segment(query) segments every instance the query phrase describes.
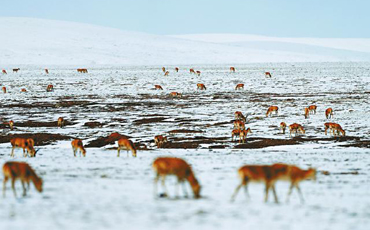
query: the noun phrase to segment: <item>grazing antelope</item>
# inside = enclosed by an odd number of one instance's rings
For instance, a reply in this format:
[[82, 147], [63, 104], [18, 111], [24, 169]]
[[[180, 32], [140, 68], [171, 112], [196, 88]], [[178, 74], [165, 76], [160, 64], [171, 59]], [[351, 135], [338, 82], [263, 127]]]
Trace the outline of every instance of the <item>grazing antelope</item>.
[[15, 181], [19, 179], [21, 182], [23, 190], [23, 196], [26, 196], [26, 192], [27, 190], [25, 186], [26, 183], [29, 190], [30, 186], [30, 182], [32, 181], [37, 191], [41, 193], [43, 191], [42, 186], [43, 182], [41, 178], [37, 176], [35, 172], [27, 163], [23, 162], [16, 162], [12, 161], [14, 162], [6, 162], [3, 166], [3, 173], [4, 177], [3, 184], [3, 197], [5, 197], [6, 186], [7, 180], [11, 179], [13, 193], [16, 198]]
[[177, 92], [172, 92], [171, 91], [170, 96], [175, 97], [182, 97], [182, 94]]
[[81, 157], [81, 152], [84, 157], [86, 156], [86, 151], [84, 147], [81, 139], [73, 139], [71, 143], [74, 155], [76, 158], [76, 154], [79, 149], [80, 155]]
[[7, 74], [7, 72], [4, 68], [2, 71], [3, 74]]
[[304, 114], [306, 120], [309, 116], [309, 111], [310, 111], [308, 107], [307, 107], [305, 108], [304, 109], [305, 113]]
[[329, 134], [332, 130], [332, 125], [336, 124], [335, 123], [329, 122], [325, 123], [324, 122], [325, 130], [325, 135], [327, 135], [327, 131], [329, 128]]
[[201, 187], [198, 181], [195, 177], [191, 167], [187, 162], [182, 159], [178, 158], [170, 157], [160, 157], [155, 160], [152, 165], [154, 171], [156, 175], [154, 182], [154, 192], [157, 197], [157, 183], [161, 177], [162, 185], [165, 191], [164, 196], [169, 196], [166, 188], [165, 183], [166, 176], [171, 175], [176, 176], [178, 181], [177, 190], [177, 196], [178, 194], [178, 187], [181, 183], [184, 191], [185, 197], [187, 197], [187, 193], [184, 183], [187, 179], [192, 189], [195, 198], [200, 198], [200, 193]]
[[235, 88], [235, 90], [240, 89], [244, 89], [244, 84], [237, 84]]
[[302, 125], [296, 123], [294, 123], [290, 125], [289, 124], [290, 136], [292, 136], [293, 131], [296, 135], [298, 132], [298, 130], [301, 134], [305, 134], [305, 131]]
[[4, 85], [2, 88], [3, 93], [6, 93], [7, 91], [6, 87]]
[[80, 73], [88, 73], [88, 70], [84, 68], [81, 68], [76, 70]]
[[194, 69], [190, 69], [190, 73], [194, 73], [195, 75], [195, 73]]
[[197, 89], [202, 90], [206, 90], [206, 88], [204, 84], [200, 83], [197, 84]]
[[[12, 138], [10, 141], [10, 142], [12, 146], [11, 156], [14, 157], [14, 149], [17, 148], [22, 148], [24, 157], [25, 157], [29, 154], [30, 157], [36, 157], [36, 152], [34, 148], [34, 140], [31, 138]], [[27, 155], [26, 153], [25, 149], [26, 151], [27, 149]]]
[[310, 105], [308, 108], [311, 114], [316, 114], [316, 112], [317, 106], [315, 105]]
[[9, 122], [9, 126], [11, 130], [13, 130], [14, 124], [13, 120], [10, 120]]
[[271, 114], [272, 117], [272, 112], [275, 112], [276, 115], [278, 115], [278, 107], [276, 106], [270, 106], [267, 111], [266, 113], [266, 117], [267, 117]]
[[241, 130], [239, 137], [239, 144], [242, 140], [242, 143], [245, 143], [246, 139], [248, 133], [252, 133], [251, 129], [249, 128], [247, 129]]
[[233, 114], [235, 115], [235, 119], [238, 120], [243, 121], [245, 124], [246, 120], [246, 117], [241, 113], [243, 112], [237, 111]]
[[164, 89], [160, 86], [162, 85], [155, 85], [155, 89], [158, 90], [162, 90]]
[[298, 167], [294, 165], [290, 165], [278, 163], [273, 165], [272, 166], [272, 167], [277, 175], [279, 181], [280, 180], [285, 180], [290, 182], [291, 183], [286, 201], [289, 202], [289, 199], [291, 194], [294, 187], [296, 188], [300, 196], [301, 202], [303, 203], [304, 201], [302, 193], [300, 188], [299, 185], [300, 182], [307, 179], [311, 179], [316, 180], [316, 169], [312, 168], [307, 169], [309, 170], [303, 170]]
[[175, 71], [178, 72], [179, 70], [178, 66], [177, 68], [176, 66]]
[[328, 110], [327, 108], [325, 112], [326, 118], [327, 119], [334, 117], [333, 116], [333, 109], [332, 108], [328, 108]]
[[120, 155], [120, 150], [122, 149], [126, 149], [127, 151], [127, 157], [129, 149], [132, 153], [133, 157], [136, 157], [137, 155], [136, 153], [137, 151], [134, 144], [131, 140], [123, 138], [122, 138], [118, 140], [118, 152], [117, 157], [121, 156]]
[[49, 73], [48, 69], [45, 69], [45, 73], [48, 74], [49, 74]]
[[283, 134], [285, 134], [285, 131], [287, 126], [285, 122], [281, 122], [280, 125], [280, 129], [281, 129]]
[[165, 143], [167, 143], [167, 137], [165, 137], [161, 135], [158, 135], [154, 137], [154, 141], [158, 148], [163, 147], [161, 146]]
[[272, 76], [270, 72], [265, 72], [265, 77], [270, 77], [271, 79]]
[[164, 75], [164, 76], [168, 76], [169, 75], [169, 71], [166, 71]]
[[230, 67], [230, 72], [235, 72], [235, 67]]
[[244, 130], [245, 128], [245, 122], [241, 120], [238, 120], [234, 121], [234, 129], [239, 129]]
[[23, 89], [22, 87], [21, 92], [27, 92], [27, 91], [24, 87]]
[[13, 69], [13, 72], [17, 72], [21, 69], [19, 68], [15, 69]]
[[201, 73], [200, 71], [196, 71], [196, 73], [199, 77]]
[[331, 131], [334, 136], [338, 135], [339, 136], [341, 132], [342, 136], [345, 136], [345, 132], [340, 125], [336, 123], [329, 122], [324, 124], [325, 128], [325, 135], [327, 135], [327, 131], [329, 128], [329, 132]]
[[236, 196], [238, 193], [241, 187], [244, 187], [245, 191], [247, 197], [249, 197], [248, 188], [248, 186], [247, 188], [249, 182], [261, 182], [265, 183], [265, 202], [269, 201], [268, 200], [268, 194], [271, 188], [275, 199], [276, 204], [278, 201], [277, 195], [275, 189], [275, 184], [278, 178], [279, 174], [275, 173], [275, 172], [272, 166], [268, 165], [246, 165], [238, 169], [238, 174], [241, 180], [241, 182], [236, 188], [231, 198], [231, 201], [234, 201]]
[[54, 91], [54, 88], [52, 84], [49, 84], [47, 87], [46, 92], [50, 92]]
[[65, 125], [65, 121], [63, 117], [59, 117], [57, 121], [57, 126], [61, 128]]
[[162, 67], [162, 71], [165, 73], [166, 72], [166, 68], [164, 67]]

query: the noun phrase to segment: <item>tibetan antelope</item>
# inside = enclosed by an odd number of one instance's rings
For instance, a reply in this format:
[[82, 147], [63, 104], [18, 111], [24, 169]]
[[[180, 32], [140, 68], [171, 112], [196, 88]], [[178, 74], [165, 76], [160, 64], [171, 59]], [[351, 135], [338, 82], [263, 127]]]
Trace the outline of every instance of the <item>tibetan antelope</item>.
[[7, 91], [6, 87], [4, 85], [2, 88], [3, 93], [6, 93]]
[[170, 95], [172, 97], [182, 97], [182, 94], [177, 92], [171, 92]]
[[88, 70], [85, 68], [81, 68], [76, 70], [80, 73], [88, 73]]
[[163, 90], [162, 86], [160, 85], [155, 85], [155, 89], [158, 90]]
[[[23, 196], [26, 196], [26, 193], [27, 189], [29, 190], [31, 181], [34, 185], [37, 191], [41, 193], [43, 191], [42, 187], [43, 181], [28, 164], [24, 162], [16, 162], [12, 161], [10, 162], [6, 162], [3, 166], [3, 173], [4, 177], [3, 184], [3, 197], [5, 197], [6, 185], [7, 182], [10, 178], [12, 185], [12, 189], [15, 197], [17, 197], [15, 187], [15, 182], [16, 180], [20, 180], [22, 185], [23, 191]], [[26, 188], [25, 184], [27, 184], [27, 188], [26, 190]]]
[[3, 74], [7, 74], [7, 72], [4, 68], [2, 71]]
[[20, 69], [21, 68], [16, 68], [18, 69], [13, 69], [13, 72], [17, 73]]
[[50, 92], [54, 91], [54, 88], [52, 84], [49, 84], [46, 89], [46, 92]]
[[237, 120], [233, 122], [234, 126], [234, 129], [239, 129], [244, 130], [245, 128], [245, 122], [241, 120]]
[[292, 192], [293, 188], [296, 188], [300, 196], [301, 202], [303, 203], [304, 201], [303, 196], [301, 190], [299, 186], [299, 183], [304, 180], [309, 179], [316, 181], [316, 169], [312, 168], [310, 168], [307, 170], [303, 170], [298, 167], [294, 165], [290, 165], [278, 163], [277, 164], [273, 164], [272, 167], [274, 171], [278, 176], [277, 175], [278, 180], [283, 180], [288, 181], [291, 183], [286, 201], [289, 202], [289, 199]]
[[27, 91], [24, 87], [23, 89], [22, 87], [21, 92], [27, 92]]
[[241, 111], [237, 111], [233, 114], [235, 115], [235, 120], [239, 120], [244, 122], [245, 123], [246, 122], [246, 118], [242, 113]]
[[45, 69], [45, 73], [48, 74], [49, 74], [49, 73], [48, 69]]
[[9, 126], [12, 131], [14, 127], [14, 124], [13, 120], [10, 120], [9, 122]]
[[280, 129], [281, 129], [283, 134], [285, 134], [285, 131], [287, 126], [285, 122], [281, 122], [280, 125]]
[[331, 108], [327, 108], [329, 109], [326, 109], [325, 113], [326, 119], [332, 118], [333, 116], [333, 109]]
[[272, 76], [270, 72], [265, 72], [265, 77], [270, 77], [271, 79]]
[[296, 123], [292, 123], [294, 124], [289, 125], [290, 136], [292, 136], [293, 131], [295, 134], [296, 135], [299, 131], [301, 134], [305, 134], [305, 131], [302, 125]]
[[324, 124], [325, 128], [325, 135], [327, 135], [327, 131], [329, 128], [329, 133], [332, 132], [333, 136], [340, 135], [341, 132], [342, 136], [345, 136], [345, 132], [340, 125], [336, 123], [329, 122]]
[[168, 76], [169, 75], [169, 71], [166, 71], [164, 75], [164, 76]]
[[309, 116], [309, 111], [310, 111], [308, 107], [307, 107], [305, 108], [304, 109], [305, 113], [304, 114], [306, 120]]
[[167, 68], [163, 67], [162, 68], [163, 73], [167, 72], [166, 71], [166, 69]]
[[190, 69], [190, 73], [191, 73], [195, 74], [195, 70], [194, 69]]
[[316, 112], [317, 106], [315, 105], [310, 105], [308, 108], [311, 114], [316, 114]]
[[230, 72], [235, 72], [235, 67], [230, 67]]
[[272, 112], [275, 112], [276, 115], [278, 115], [278, 109], [280, 109], [276, 106], [270, 106], [267, 111], [266, 113], [266, 117], [267, 117], [271, 114], [272, 117]]
[[179, 70], [178, 66], [177, 68], [176, 66], [175, 71], [178, 72]]
[[196, 71], [196, 73], [199, 77], [201, 73], [200, 71]]
[[80, 156], [81, 156], [81, 152], [84, 157], [86, 156], [86, 151], [84, 147], [81, 139], [73, 139], [71, 143], [74, 155], [76, 158], [76, 154], [78, 150], [80, 152]]
[[135, 157], [137, 156], [137, 151], [134, 144], [131, 140], [124, 138], [122, 138], [118, 140], [118, 152], [117, 157], [121, 156], [120, 155], [120, 150], [122, 149], [126, 149], [127, 151], [127, 156], [129, 156], [128, 153], [129, 149], [132, 153], [132, 156]]
[[239, 135], [239, 144], [241, 140], [242, 143], [245, 143], [246, 139], [248, 133], [252, 133], [251, 129], [249, 128], [247, 129], [241, 130], [241, 131]]
[[165, 137], [161, 135], [158, 135], [154, 137], [154, 141], [156, 145], [158, 148], [162, 147], [164, 143], [167, 143], [167, 137]]
[[57, 121], [57, 126], [61, 128], [64, 126], [65, 126], [65, 121], [63, 117], [59, 117]]
[[195, 177], [191, 167], [187, 162], [182, 159], [178, 158], [170, 157], [160, 157], [155, 160], [152, 165], [154, 171], [156, 175], [154, 182], [154, 192], [157, 197], [157, 185], [160, 178], [164, 189], [164, 196], [169, 196], [165, 184], [165, 180], [168, 175], [173, 175], [177, 177], [178, 184], [177, 185], [177, 197], [178, 195], [178, 188], [181, 183], [184, 191], [185, 197], [187, 197], [187, 194], [184, 182], [188, 181], [192, 189], [195, 198], [200, 198], [200, 193], [201, 187], [198, 181]]
[[237, 84], [235, 88], [235, 90], [242, 89], [244, 89], [244, 84]]
[[[37, 151], [35, 151], [34, 146], [34, 140], [31, 138], [12, 138], [10, 141], [10, 142], [12, 146], [11, 157], [14, 157], [14, 149], [17, 148], [22, 148], [24, 157], [25, 157], [28, 155], [31, 157], [36, 157], [36, 155]], [[27, 154], [26, 152], [27, 149]]]
[[197, 89], [202, 90], [206, 90], [206, 88], [204, 84], [200, 83], [197, 84]]

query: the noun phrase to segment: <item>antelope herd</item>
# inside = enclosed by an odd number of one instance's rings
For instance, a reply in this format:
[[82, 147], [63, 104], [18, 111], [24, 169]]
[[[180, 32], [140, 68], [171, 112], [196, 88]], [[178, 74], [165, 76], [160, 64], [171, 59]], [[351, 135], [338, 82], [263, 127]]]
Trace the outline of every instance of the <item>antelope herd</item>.
[[[230, 198], [234, 201], [240, 189], [244, 186], [247, 196], [249, 196], [247, 187], [250, 182], [263, 182], [265, 185], [265, 200], [267, 203], [269, 191], [272, 190], [275, 202], [279, 202], [275, 189], [276, 182], [282, 180], [288, 180], [290, 184], [287, 200], [288, 201], [293, 189], [296, 188], [303, 203], [303, 196], [300, 189], [299, 184], [302, 180], [309, 179], [316, 179], [316, 170], [311, 168], [307, 170], [303, 170], [294, 165], [290, 165], [279, 163], [270, 165], [246, 165], [237, 170], [241, 181]], [[161, 180], [164, 191], [162, 196], [166, 197], [168, 194], [165, 184], [166, 176], [173, 175], [177, 177], [178, 186], [183, 186], [185, 196], [188, 196], [184, 184], [187, 181], [190, 185], [195, 198], [200, 198], [201, 187], [190, 165], [182, 159], [173, 157], [160, 157], [153, 161], [152, 167], [155, 173], [154, 186], [154, 190], [157, 197], [157, 183]], [[19, 162], [6, 162], [3, 167], [4, 180], [3, 185], [3, 194], [5, 197], [6, 184], [9, 179], [12, 181], [12, 187], [15, 197], [16, 195], [14, 184], [16, 180], [21, 180], [24, 197], [26, 193], [25, 183], [29, 187], [30, 181], [32, 181], [38, 191], [42, 193], [42, 180], [27, 163]], [[239, 143], [245, 143], [247, 134], [252, 132], [251, 128], [246, 128], [247, 118], [241, 111], [237, 111], [233, 114], [235, 115], [234, 126], [231, 136], [231, 141], [236, 140], [239, 136]], [[12, 146], [11, 157], [14, 157], [14, 152], [15, 148], [23, 148], [23, 157], [35, 157], [37, 152], [34, 147], [35, 143], [34, 139], [17, 137], [10, 140]], [[137, 157], [137, 150], [134, 143], [130, 140], [126, 138], [120, 138], [117, 142], [117, 155], [119, 158], [121, 149], [127, 150], [127, 157], [130, 150], [133, 157]], [[289, 128], [289, 135], [305, 134], [305, 129], [301, 124], [295, 123], [288, 126], [285, 122], [280, 122], [280, 128], [284, 134], [287, 127]], [[334, 136], [345, 136], [345, 132], [339, 124], [331, 122], [324, 123], [325, 129], [325, 136], [328, 131]], [[86, 150], [81, 139], [73, 139], [71, 143], [74, 156], [79, 152], [85, 157], [86, 155]], [[168, 141], [167, 137], [160, 135], [154, 136], [154, 142], [157, 148], [162, 148]], [[308, 119], [310, 114], [316, 114], [317, 105], [311, 105], [303, 109], [305, 118]], [[266, 117], [272, 116], [273, 112], [277, 117], [279, 108], [278, 106], [271, 106], [267, 108]], [[333, 108], [328, 108], [325, 112], [326, 119], [331, 119], [333, 116]], [[61, 128], [65, 125], [65, 121], [63, 117], [59, 117], [57, 121], [57, 126]], [[169, 96], [181, 98], [182, 94], [177, 92], [171, 92]], [[197, 83], [197, 89], [202, 90], [206, 90], [206, 86], [201, 83]], [[190, 69], [190, 73], [200, 76], [201, 72], [198, 70]], [[54, 92], [54, 86], [50, 84], [46, 89], [47, 92]], [[236, 84], [235, 90], [244, 89], [244, 84]], [[164, 67], [162, 67], [163, 75], [168, 76], [170, 72]], [[13, 130], [14, 123], [11, 119], [8, 123], [11, 130]], [[80, 73], [88, 73], [87, 69], [76, 69]], [[162, 85], [154, 85], [156, 90], [163, 90]], [[235, 67], [230, 67], [230, 72], [235, 74]], [[271, 72], [265, 72], [266, 77], [272, 77]], [[2, 86], [3, 93], [7, 92], [6, 87]], [[17, 73], [21, 68], [17, 68], [12, 71]], [[49, 75], [49, 70], [45, 68], [45, 73]], [[175, 67], [175, 72], [179, 71], [179, 67]], [[7, 74], [6, 70], [2, 69], [2, 73]], [[23, 87], [22, 92], [27, 92]]]

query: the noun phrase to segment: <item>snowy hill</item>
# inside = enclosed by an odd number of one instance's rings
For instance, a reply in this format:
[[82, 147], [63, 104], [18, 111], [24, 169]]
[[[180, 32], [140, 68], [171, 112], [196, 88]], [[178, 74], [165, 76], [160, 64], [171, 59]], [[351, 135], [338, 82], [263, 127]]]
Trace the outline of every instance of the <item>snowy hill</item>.
[[[0, 29], [2, 33], [0, 40], [0, 62], [2, 66], [20, 65], [25, 64], [48, 66], [53, 65], [82, 65], [86, 66], [103, 65], [166, 65], [197, 64], [215, 64], [271, 62], [344, 61], [370, 61], [370, 39], [326, 39], [325, 41], [318, 39], [300, 39], [277, 39], [259, 36], [211, 35], [196, 35], [166, 36], [124, 31], [117, 29], [109, 28], [86, 24], [71, 22], [26, 18], [0, 18]], [[252, 37], [255, 39], [245, 39]]]

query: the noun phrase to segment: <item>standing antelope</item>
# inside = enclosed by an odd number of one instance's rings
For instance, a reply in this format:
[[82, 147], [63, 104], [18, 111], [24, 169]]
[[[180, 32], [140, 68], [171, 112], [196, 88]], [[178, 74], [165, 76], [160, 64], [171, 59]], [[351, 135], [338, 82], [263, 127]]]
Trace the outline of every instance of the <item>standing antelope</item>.
[[86, 151], [84, 147], [81, 139], [73, 139], [71, 143], [74, 155], [76, 158], [76, 154], [78, 150], [80, 152], [80, 156], [81, 156], [81, 152], [84, 157], [86, 156]]
[[57, 126], [61, 128], [65, 125], [65, 121], [63, 117], [59, 117], [57, 122]]
[[[30, 157], [36, 157], [36, 152], [34, 148], [34, 140], [31, 138], [12, 138], [10, 141], [10, 142], [12, 146], [11, 157], [14, 157], [14, 149], [17, 148], [22, 148], [24, 157], [25, 157], [29, 154]], [[27, 153], [26, 155], [26, 151], [27, 149]]]
[[3, 93], [6, 93], [7, 91], [6, 87], [4, 85], [2, 88]]
[[199, 77], [201, 73], [200, 71], [196, 71], [196, 73]]
[[238, 120], [234, 121], [234, 129], [239, 129], [244, 130], [245, 128], [245, 122], [241, 120]]
[[120, 150], [122, 149], [126, 149], [127, 151], [127, 157], [128, 155], [129, 157], [128, 152], [130, 149], [134, 158], [135, 157], [138, 155], [136, 153], [137, 151], [134, 144], [131, 140], [124, 138], [122, 138], [118, 140], [118, 152], [117, 157], [121, 156], [120, 155]]
[[240, 89], [244, 89], [244, 84], [237, 84], [235, 88], [235, 90]]
[[333, 116], [333, 109], [331, 108], [327, 108], [329, 109], [326, 109], [325, 113], [326, 119], [332, 118]]
[[230, 72], [235, 72], [235, 67], [230, 67]]
[[161, 146], [165, 143], [167, 143], [167, 137], [165, 137], [161, 135], [158, 135], [154, 137], [154, 141], [158, 148], [163, 147]]
[[195, 73], [194, 69], [190, 69], [190, 73], [194, 73], [195, 75]]
[[157, 197], [157, 183], [161, 177], [162, 185], [165, 191], [164, 196], [169, 196], [166, 188], [165, 183], [166, 176], [171, 175], [176, 176], [178, 181], [177, 188], [177, 196], [178, 194], [178, 189], [180, 184], [182, 184], [185, 196], [187, 197], [186, 187], [184, 187], [184, 183], [187, 179], [191, 187], [195, 198], [200, 198], [200, 193], [201, 187], [198, 181], [195, 177], [191, 167], [187, 162], [182, 159], [178, 158], [168, 157], [160, 157], [155, 160], [152, 165], [154, 171], [156, 175], [154, 182], [154, 192]]
[[280, 125], [280, 129], [281, 129], [283, 134], [285, 134], [285, 131], [287, 126], [285, 122], [281, 122]]
[[25, 183], [26, 183], [29, 190], [30, 186], [30, 182], [32, 181], [37, 191], [41, 193], [43, 189], [42, 188], [43, 181], [42, 180], [28, 164], [24, 162], [16, 162], [12, 161], [14, 162], [6, 162], [3, 166], [3, 173], [4, 177], [3, 184], [3, 197], [5, 197], [6, 186], [7, 180], [11, 179], [13, 193], [16, 198], [15, 181], [19, 179], [21, 182], [23, 190], [23, 196], [26, 196], [26, 190]]
[[303, 134], [305, 134], [305, 131], [302, 125], [295, 123], [294, 123], [290, 125], [289, 124], [290, 136], [292, 136], [293, 131], [296, 135], [298, 132], [298, 131], [302, 133]]
[[270, 106], [267, 111], [266, 113], [266, 117], [267, 117], [271, 114], [272, 117], [272, 112], [275, 112], [276, 115], [278, 115], [278, 109], [280, 109], [276, 106]]
[[169, 71], [166, 71], [164, 75], [164, 76], [168, 76], [169, 75]]
[[206, 88], [204, 84], [200, 83], [197, 84], [197, 89], [202, 90], [206, 90]]
[[162, 67], [162, 71], [165, 73], [166, 72], [166, 68], [164, 67]]
[[176, 66], [175, 71], [178, 72], [179, 70], [178, 66], [177, 68]]
[[316, 114], [316, 112], [317, 106], [315, 105], [310, 105], [308, 108], [311, 114]]
[[252, 133], [251, 129], [249, 128], [247, 129], [241, 130], [239, 137], [239, 144], [242, 140], [242, 143], [245, 143], [246, 139], [248, 133]]
[[15, 73], [19, 71], [21, 69], [19, 68], [15, 69], [13, 69], [13, 73], [14, 71]]
[[162, 85], [155, 85], [155, 89], [158, 90], [162, 90], [164, 89], [160, 86]]
[[7, 74], [7, 72], [4, 68], [2, 71], [3, 74]]
[[309, 116], [309, 111], [310, 111], [308, 107], [307, 107], [305, 108], [304, 109], [305, 113], [304, 114], [306, 120]]
[[14, 124], [13, 120], [10, 120], [9, 122], [9, 126], [11, 130], [13, 130]]
[[235, 119], [238, 120], [243, 121], [245, 124], [246, 120], [246, 117], [241, 113], [243, 112], [237, 111], [233, 114], [235, 115]]
[[265, 77], [270, 77], [271, 79], [272, 76], [270, 72], [265, 72]]
[[23, 89], [22, 87], [21, 92], [27, 92], [27, 91], [24, 87]]
[[182, 94], [177, 92], [171, 92], [170, 95], [172, 97], [182, 97]]
[[48, 69], [45, 69], [45, 73], [48, 74], [49, 74], [49, 73]]
[[50, 92], [54, 91], [54, 88], [52, 84], [49, 84], [46, 89], [46, 92]]

